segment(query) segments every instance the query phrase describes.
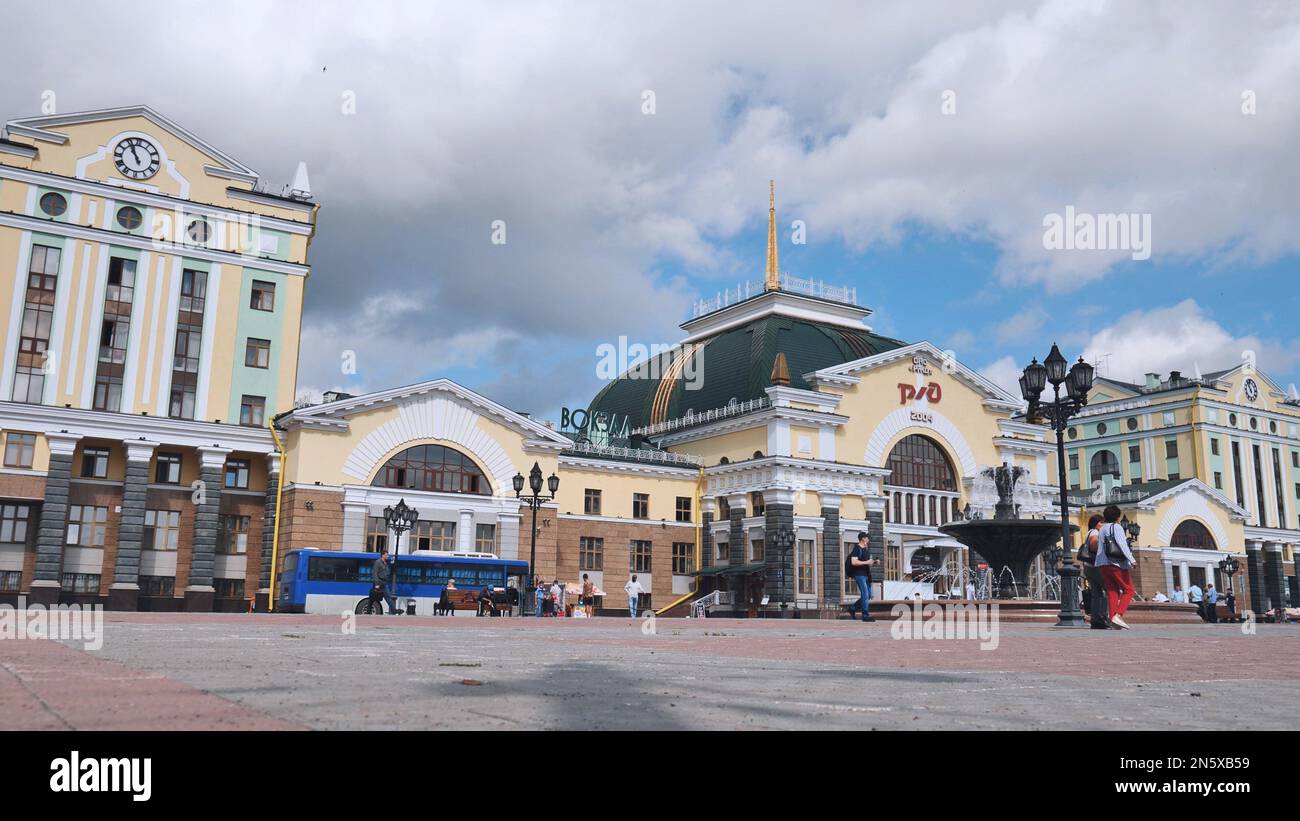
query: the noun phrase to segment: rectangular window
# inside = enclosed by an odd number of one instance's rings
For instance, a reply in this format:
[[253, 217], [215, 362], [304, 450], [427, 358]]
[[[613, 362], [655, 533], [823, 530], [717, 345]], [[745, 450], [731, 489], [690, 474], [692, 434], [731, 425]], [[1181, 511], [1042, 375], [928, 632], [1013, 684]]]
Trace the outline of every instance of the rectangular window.
[[676, 521], [688, 523], [692, 521], [692, 501], [690, 497], [684, 497], [678, 496], [676, 499]]
[[228, 489], [247, 489], [249, 485], [249, 461], [240, 459], [231, 459], [226, 462], [224, 477], [224, 487]]
[[263, 369], [269, 368], [271, 343], [269, 339], [247, 338], [245, 365], [249, 367]]
[[1233, 465], [1235, 490], [1236, 494], [1235, 500], [1238, 505], [1244, 507], [1244, 487], [1239, 442], [1232, 441], [1231, 446]]
[[475, 531], [475, 548], [477, 552], [492, 553], [496, 553], [496, 526], [493, 524], [477, 524]]
[[388, 547], [388, 531], [385, 519], [381, 517], [368, 517], [367, 522], [365, 552], [378, 552], [381, 547]]
[[601, 515], [601, 490], [588, 488], [584, 490], [584, 514], [591, 515]]
[[275, 294], [275, 283], [253, 280], [250, 304], [251, 309], [270, 312], [274, 310]]
[[34, 460], [34, 449], [36, 438], [35, 434], [9, 432], [6, 437], [4, 456], [4, 467], [31, 468]]
[[101, 575], [95, 574], [63, 573], [61, 577], [61, 588], [64, 593], [98, 594], [100, 589]]
[[1256, 499], [1257, 505], [1256, 511], [1258, 524], [1267, 528], [1268, 522], [1265, 513], [1265, 497], [1261, 450], [1259, 445], [1252, 445], [1254, 474], [1257, 493]]
[[651, 552], [652, 542], [643, 540], [631, 540], [630, 545], [630, 555], [629, 569], [631, 573], [651, 573]]
[[144, 527], [142, 542], [142, 549], [175, 551], [178, 547], [180, 524], [180, 510], [145, 510]]
[[152, 576], [139, 576], [139, 596], [174, 596], [174, 577]]
[[717, 496], [718, 520], [721, 521], [730, 519], [730, 504], [727, 497]]
[[106, 526], [108, 511], [107, 507], [74, 505], [69, 507], [65, 544], [86, 547], [103, 547], [105, 543]]
[[262, 427], [264, 423], [265, 409], [265, 397], [248, 395], [243, 395], [241, 399], [240, 418], [240, 425], [252, 427]]
[[1129, 463], [1140, 463], [1141, 459], [1140, 452], [1140, 446], [1134, 445], [1128, 447], [1129, 457]]
[[716, 561], [724, 563], [729, 562], [730, 558], [730, 550], [729, 543], [725, 541], [717, 542], [715, 546], [716, 554]]
[[402, 550], [429, 550], [452, 551], [456, 550], [456, 526], [455, 522], [431, 521], [420, 520], [416, 522], [409, 535], [409, 541], [403, 540], [405, 547], [398, 546]]
[[1213, 437], [1210, 439], [1211, 451], [1211, 455], [1220, 455], [1220, 448], [1219, 441], [1217, 437]]
[[798, 593], [802, 595], [810, 595], [816, 593], [815, 578], [814, 540], [800, 539], [798, 543]]
[[1277, 448], [1272, 448], [1272, 456], [1275, 491], [1275, 498], [1278, 515], [1278, 522], [1280, 527], [1286, 519], [1286, 514], [1284, 496], [1284, 488], [1281, 463], [1281, 451]]
[[181, 479], [181, 470], [182, 458], [179, 453], [161, 452], [156, 456], [155, 473], [155, 482], [161, 484], [179, 484]]
[[14, 382], [11, 398], [15, 402], [40, 403], [43, 397], [47, 369], [46, 354], [53, 322], [57, 280], [61, 253], [60, 249], [33, 244], [29, 261], [24, 306], [19, 328], [19, 341]]
[[1070, 453], [1069, 456], [1069, 470], [1077, 470], [1079, 467], [1079, 455], [1076, 453]]
[[28, 529], [30, 521], [30, 506], [25, 504], [6, 504], [0, 505], [0, 543], [9, 544], [26, 544]]
[[175, 418], [195, 419], [198, 375], [201, 359], [204, 313], [206, 302], [206, 272], [184, 268], [182, 275], [182, 285], [177, 317], [169, 408], [169, 415]]
[[753, 539], [751, 542], [751, 562], [762, 562], [765, 558], [765, 539]]
[[88, 447], [83, 450], [81, 473], [81, 478], [106, 478], [108, 474], [109, 453], [108, 448]]
[[1178, 458], [1178, 446], [1176, 440], [1168, 440], [1165, 442], [1166, 446], [1166, 457], [1171, 459]]
[[22, 571], [0, 571], [0, 592], [19, 592], [21, 583]]
[[649, 518], [648, 505], [649, 495], [642, 493], [633, 493], [633, 518], [644, 519]]
[[603, 539], [595, 537], [580, 537], [579, 544], [579, 571], [603, 571]]
[[1167, 427], [1175, 425], [1175, 413], [1171, 411], [1163, 412], [1162, 417], [1163, 425]]
[[130, 325], [133, 302], [136, 265], [134, 260], [110, 257], [103, 307], [103, 317], [100, 330], [99, 349], [93, 403], [94, 409], [117, 412], [121, 410], [123, 376], [127, 357]]
[[1291, 459], [1293, 468], [1300, 468], [1300, 452], [1292, 451], [1291, 454]]
[[1213, 472], [1214, 485], [1217, 490], [1223, 490], [1222, 477], [1222, 473], [1217, 471]]
[[750, 494], [751, 516], [760, 516], [765, 514], [765, 498], [763, 493], [755, 491]]
[[244, 598], [245, 592], [245, 579], [213, 579], [214, 595], [217, 598], [237, 599]]
[[694, 543], [684, 543], [678, 542], [672, 544], [672, 572], [676, 575], [689, 575], [692, 571], [694, 547]]
[[224, 514], [219, 516], [216, 552], [220, 554], [233, 555], [243, 554], [247, 552], [250, 517], [241, 515], [228, 515]]

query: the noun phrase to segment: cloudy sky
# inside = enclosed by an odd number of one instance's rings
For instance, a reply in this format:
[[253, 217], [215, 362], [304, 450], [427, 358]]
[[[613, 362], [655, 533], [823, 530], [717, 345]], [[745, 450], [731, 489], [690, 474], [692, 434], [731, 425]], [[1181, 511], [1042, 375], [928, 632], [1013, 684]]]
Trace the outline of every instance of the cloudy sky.
[[[1005, 383], [1057, 339], [1069, 355], [1084, 353], [1115, 378], [1138, 379], [1143, 372], [1227, 368], [1253, 349], [1262, 370], [1284, 383], [1299, 381], [1300, 163], [1300, 7], [1288, 3], [1158, 2], [741, 3], [189, 3], [80, 4], [54, 1], [9, 9], [10, 32], [0, 56], [0, 117], [38, 115], [43, 92], [54, 91], [60, 113], [146, 102], [276, 182], [288, 182], [299, 159], [306, 161], [321, 209], [303, 334], [300, 388], [366, 390], [446, 375], [514, 407], [553, 417], [561, 405], [582, 406], [598, 388], [596, 346], [624, 337], [643, 344], [675, 342], [692, 300], [762, 276], [768, 179], [776, 178], [784, 271], [855, 287], [875, 330], [911, 341], [929, 339]], [[1047, 248], [1045, 220], [1075, 214], [1136, 215], [1139, 232], [1107, 249]], [[340, 373], [344, 351], [357, 352], [357, 374]], [[795, 220], [806, 226], [806, 244], [790, 241]], [[497, 220], [505, 226], [505, 244], [492, 243]]]

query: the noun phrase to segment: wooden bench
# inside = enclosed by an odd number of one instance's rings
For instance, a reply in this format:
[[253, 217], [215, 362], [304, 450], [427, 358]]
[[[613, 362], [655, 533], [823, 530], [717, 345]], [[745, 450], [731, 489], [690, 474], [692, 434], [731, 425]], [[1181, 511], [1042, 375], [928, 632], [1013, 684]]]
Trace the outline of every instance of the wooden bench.
[[[448, 610], [457, 611], [479, 611], [479, 591], [470, 589], [443, 590], [438, 607], [439, 614]], [[496, 609], [499, 614], [509, 614], [509, 604], [496, 603]]]

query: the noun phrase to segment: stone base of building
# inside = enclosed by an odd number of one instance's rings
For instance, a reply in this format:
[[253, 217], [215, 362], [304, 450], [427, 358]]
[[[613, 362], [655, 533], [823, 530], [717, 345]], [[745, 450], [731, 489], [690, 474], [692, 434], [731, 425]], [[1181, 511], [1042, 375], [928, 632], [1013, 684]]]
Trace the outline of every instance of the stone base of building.
[[185, 589], [185, 612], [212, 612], [215, 598], [215, 588], [209, 587], [194, 587]]
[[135, 584], [115, 584], [110, 587], [106, 601], [106, 609], [113, 611], [137, 611], [139, 607], [139, 587]]
[[37, 604], [48, 607], [58, 604], [61, 592], [61, 586], [56, 582], [33, 581], [27, 596], [28, 605]]

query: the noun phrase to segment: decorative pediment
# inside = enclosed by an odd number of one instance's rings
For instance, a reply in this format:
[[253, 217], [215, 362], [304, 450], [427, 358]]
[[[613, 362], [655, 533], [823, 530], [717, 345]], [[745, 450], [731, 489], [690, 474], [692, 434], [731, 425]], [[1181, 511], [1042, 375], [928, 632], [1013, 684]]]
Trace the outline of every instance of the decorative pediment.
[[942, 368], [945, 373], [954, 377], [964, 384], [983, 395], [986, 401], [1008, 411], [1019, 410], [1023, 404], [1021, 399], [957, 360], [928, 341], [921, 341], [804, 375], [804, 379], [813, 385], [846, 386], [855, 383], [864, 374], [909, 359], [918, 360], [918, 367]]

